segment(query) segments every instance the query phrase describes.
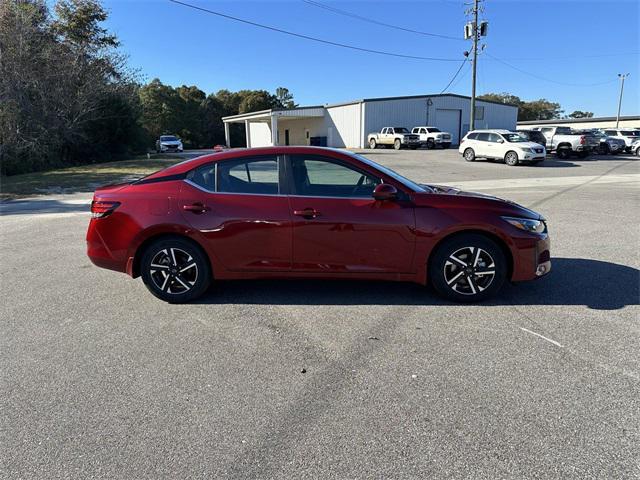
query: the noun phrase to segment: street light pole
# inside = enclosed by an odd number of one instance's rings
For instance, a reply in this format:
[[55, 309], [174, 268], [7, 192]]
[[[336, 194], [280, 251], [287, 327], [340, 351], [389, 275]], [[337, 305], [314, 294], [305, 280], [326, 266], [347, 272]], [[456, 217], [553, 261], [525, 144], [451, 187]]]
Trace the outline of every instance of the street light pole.
[[624, 83], [626, 77], [629, 76], [629, 72], [625, 74], [618, 74], [618, 76], [621, 80], [621, 86], [620, 91], [618, 108], [616, 120], [616, 128], [620, 127], [619, 126], [620, 117], [622, 100], [623, 97]]

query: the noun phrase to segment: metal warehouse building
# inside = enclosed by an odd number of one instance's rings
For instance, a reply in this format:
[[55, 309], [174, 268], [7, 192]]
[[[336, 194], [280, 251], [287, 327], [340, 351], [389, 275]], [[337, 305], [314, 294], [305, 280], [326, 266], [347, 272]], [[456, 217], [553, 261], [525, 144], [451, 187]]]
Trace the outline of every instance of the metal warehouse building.
[[[396, 127], [433, 126], [452, 134], [452, 143], [456, 145], [469, 129], [470, 97], [452, 94], [395, 97], [363, 99], [345, 103], [280, 110], [276, 109], [224, 117], [226, 144], [230, 146], [229, 125], [235, 123], [245, 124], [247, 147], [282, 145], [316, 145], [343, 148], [364, 148], [367, 144], [367, 135], [388, 126]], [[515, 130], [518, 110], [516, 106], [478, 100], [476, 104], [476, 128], [498, 128]]]

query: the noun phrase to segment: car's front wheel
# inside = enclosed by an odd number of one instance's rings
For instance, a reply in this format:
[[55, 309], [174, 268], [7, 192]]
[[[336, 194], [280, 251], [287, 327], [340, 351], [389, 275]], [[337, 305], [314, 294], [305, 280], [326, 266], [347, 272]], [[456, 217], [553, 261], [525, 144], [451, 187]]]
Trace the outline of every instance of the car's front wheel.
[[185, 303], [202, 295], [209, 288], [211, 277], [209, 263], [203, 251], [194, 243], [188, 240], [180, 238], [165, 238], [153, 243], [146, 248], [142, 257], [140, 266], [141, 276], [146, 287], [155, 296], [170, 303]]
[[506, 278], [508, 269], [507, 261], [501, 248], [492, 240], [482, 235], [469, 233], [458, 235], [446, 241], [436, 249], [428, 265], [428, 274], [432, 285], [439, 294], [457, 302], [471, 302], [483, 300], [493, 295], [499, 291]]
[[369, 140], [369, 145], [370, 149], [375, 149], [377, 148], [377, 144], [375, 138], [374, 140], [373, 138]]
[[400, 150], [402, 145], [400, 139], [396, 139], [394, 142], [394, 149], [396, 150]]
[[510, 166], [517, 166], [519, 162], [518, 159], [517, 153], [512, 151], [509, 151], [505, 156], [505, 163]]

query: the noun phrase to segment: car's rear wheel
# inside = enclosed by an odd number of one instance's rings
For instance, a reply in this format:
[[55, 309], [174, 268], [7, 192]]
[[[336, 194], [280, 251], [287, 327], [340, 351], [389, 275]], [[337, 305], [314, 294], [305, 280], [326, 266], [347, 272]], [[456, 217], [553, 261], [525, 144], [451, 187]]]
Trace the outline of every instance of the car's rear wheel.
[[400, 150], [401, 148], [401, 143], [400, 139], [396, 139], [394, 142], [394, 149], [396, 150]]
[[435, 144], [433, 140], [429, 139], [427, 142], [427, 149], [433, 149], [435, 148]]
[[208, 289], [211, 279], [210, 267], [203, 251], [194, 243], [188, 240], [180, 238], [166, 238], [155, 242], [148, 246], [144, 252], [140, 266], [141, 275], [144, 283], [148, 290], [155, 296], [170, 303], [184, 303], [199, 297]]
[[563, 159], [568, 159], [570, 158], [571, 150], [568, 148], [559, 148], [556, 153], [558, 158]]
[[471, 162], [475, 160], [475, 153], [473, 149], [471, 148], [467, 148], [466, 150], [465, 148], [463, 155], [464, 159], [468, 162]]
[[506, 279], [508, 268], [507, 261], [501, 248], [492, 240], [482, 235], [472, 233], [459, 235], [448, 240], [438, 247], [429, 264], [428, 273], [431, 283], [436, 291], [441, 295], [458, 302], [471, 302], [483, 300], [497, 293]]
[[517, 153], [512, 151], [510, 151], [506, 153], [505, 158], [505, 163], [510, 166], [517, 166], [519, 162], [518, 159]]
[[375, 149], [377, 148], [377, 144], [375, 139], [371, 138], [369, 142], [369, 146], [371, 149]]

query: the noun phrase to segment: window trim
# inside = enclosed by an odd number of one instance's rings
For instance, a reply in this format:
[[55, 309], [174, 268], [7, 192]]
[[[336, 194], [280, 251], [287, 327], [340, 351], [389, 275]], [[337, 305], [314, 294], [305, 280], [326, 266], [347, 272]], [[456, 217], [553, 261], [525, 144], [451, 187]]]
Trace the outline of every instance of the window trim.
[[[254, 155], [232, 158], [204, 164], [194, 168], [185, 174], [183, 178], [184, 182], [206, 193], [218, 195], [240, 195], [263, 196], [287, 196], [286, 189], [286, 185], [283, 181], [284, 167], [284, 155], [266, 154], [268, 155]], [[271, 159], [275, 159], [277, 164], [278, 172], [278, 193], [265, 193], [221, 192], [217, 191], [218, 185], [218, 165], [223, 162], [228, 161], [240, 161], [246, 159], [261, 159], [259, 158]], [[214, 191], [210, 190], [194, 182], [188, 177], [194, 171], [213, 164], [214, 170]], [[245, 164], [252, 162], [245, 162]]]

